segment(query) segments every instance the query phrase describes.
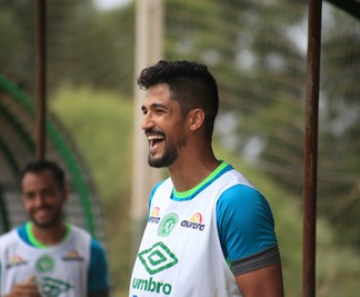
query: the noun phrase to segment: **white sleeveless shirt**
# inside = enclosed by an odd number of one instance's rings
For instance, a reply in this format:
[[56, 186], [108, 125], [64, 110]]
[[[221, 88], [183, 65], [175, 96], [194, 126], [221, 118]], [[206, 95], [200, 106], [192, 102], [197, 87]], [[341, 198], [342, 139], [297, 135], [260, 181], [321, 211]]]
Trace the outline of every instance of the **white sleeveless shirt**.
[[14, 285], [25, 280], [34, 275], [36, 276], [36, 280], [42, 292], [42, 296], [51, 297], [87, 297], [87, 284], [90, 253], [90, 234], [73, 225], [70, 232], [65, 241], [58, 245], [50, 247], [42, 248], [33, 247], [25, 243], [19, 236], [16, 229], [0, 237], [0, 253], [1, 273], [0, 296], [8, 294], [12, 289]]
[[241, 296], [236, 280], [225, 259], [222, 251], [217, 229], [216, 210], [216, 203], [222, 192], [233, 185], [247, 182], [233, 170], [224, 174], [190, 200], [181, 201], [171, 200], [171, 195], [173, 187], [172, 182], [168, 179], [156, 189], [151, 204], [150, 214], [133, 270], [130, 283], [129, 297], [158, 296], [185, 297], [237, 297]]

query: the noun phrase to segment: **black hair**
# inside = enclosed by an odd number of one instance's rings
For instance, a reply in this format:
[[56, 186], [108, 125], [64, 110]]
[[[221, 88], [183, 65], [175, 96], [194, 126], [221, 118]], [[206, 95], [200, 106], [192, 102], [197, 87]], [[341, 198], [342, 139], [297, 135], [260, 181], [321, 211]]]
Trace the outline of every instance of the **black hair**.
[[219, 106], [219, 98], [217, 84], [213, 76], [205, 65], [196, 62], [186, 61], [168, 61], [160, 60], [158, 63], [142, 70], [138, 79], [138, 85], [142, 88], [148, 90], [153, 86], [160, 83], [164, 83], [169, 86], [170, 94], [170, 99], [178, 101], [181, 109], [182, 116], [185, 116], [191, 110], [197, 108], [204, 110], [205, 114], [205, 137], [211, 139], [215, 119], [217, 115]]
[[52, 174], [57, 184], [60, 189], [64, 189], [65, 187], [65, 174], [63, 170], [56, 162], [47, 160], [35, 160], [27, 163], [21, 172], [20, 175], [22, 181], [26, 173], [40, 173], [49, 170]]

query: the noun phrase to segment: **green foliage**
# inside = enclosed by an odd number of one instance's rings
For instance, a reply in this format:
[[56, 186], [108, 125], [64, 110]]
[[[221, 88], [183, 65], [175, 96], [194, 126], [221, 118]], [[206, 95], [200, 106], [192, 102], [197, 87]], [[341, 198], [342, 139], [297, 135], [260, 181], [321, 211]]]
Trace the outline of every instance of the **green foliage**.
[[321, 81], [322, 91], [322, 115], [320, 124], [319, 161], [323, 164], [319, 176], [319, 190], [323, 195], [320, 206], [321, 215], [328, 218], [338, 231], [337, 237], [340, 243], [351, 245], [360, 251], [360, 230], [354, 231], [359, 225], [360, 199], [359, 174], [360, 162], [359, 154], [360, 110], [359, 97], [360, 85], [358, 81], [360, 73], [360, 62], [359, 58], [360, 51], [359, 20], [353, 18], [339, 10], [330, 10], [332, 21], [324, 21], [325, 27], [329, 29], [324, 35], [322, 45], [322, 67], [323, 77]]
[[[132, 91], [133, 80], [134, 43], [135, 35], [134, 4], [128, 5], [120, 9], [109, 11], [100, 11], [96, 9], [92, 0], [52, 0], [46, 2], [46, 46], [47, 90], [50, 93], [65, 82], [73, 84], [85, 84], [113, 90], [120, 89], [123, 94], [130, 95]], [[27, 88], [30, 93], [35, 93], [34, 86], [34, 78], [36, 70], [36, 49], [37, 26], [36, 19], [37, 14], [36, 5], [33, 1], [11, 0], [0, 0], [0, 71], [4, 72]]]
[[95, 92], [89, 88], [84, 87], [75, 89], [71, 88], [61, 87], [54, 95], [50, 103], [51, 110], [57, 114], [70, 130], [81, 151], [85, 152], [84, 156], [95, 179], [100, 185], [106, 184], [111, 176], [117, 187], [112, 187], [100, 188], [100, 194], [105, 201], [112, 200], [127, 188], [130, 181], [130, 175], [125, 171], [120, 170], [130, 167], [131, 147], [128, 140], [124, 141], [124, 135], [130, 135], [132, 128], [132, 118], [131, 116], [132, 104], [124, 99], [120, 100], [116, 94]]

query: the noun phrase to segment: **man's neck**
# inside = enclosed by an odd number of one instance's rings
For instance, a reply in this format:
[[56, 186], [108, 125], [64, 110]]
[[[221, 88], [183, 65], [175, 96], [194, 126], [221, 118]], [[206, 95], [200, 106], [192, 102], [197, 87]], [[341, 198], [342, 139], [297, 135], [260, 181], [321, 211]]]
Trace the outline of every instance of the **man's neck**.
[[176, 191], [180, 192], [184, 192], [193, 188], [199, 184], [204, 180], [222, 163], [214, 158], [203, 161], [199, 160], [195, 162], [178, 162], [169, 168], [169, 172]]
[[52, 227], [46, 228], [42, 228], [35, 225], [35, 224], [31, 223], [29, 232], [30, 231], [32, 239], [38, 243], [38, 245], [49, 246], [56, 245], [63, 241], [66, 236], [68, 232], [68, 228], [66, 224], [62, 222]]

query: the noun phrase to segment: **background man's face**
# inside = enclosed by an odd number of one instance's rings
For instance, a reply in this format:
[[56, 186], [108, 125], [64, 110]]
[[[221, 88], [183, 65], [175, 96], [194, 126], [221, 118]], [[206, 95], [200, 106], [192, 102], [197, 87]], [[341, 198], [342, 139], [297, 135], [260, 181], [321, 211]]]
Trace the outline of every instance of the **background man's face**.
[[37, 227], [44, 228], [49, 228], [61, 223], [62, 219], [62, 208], [67, 196], [66, 189], [60, 189], [53, 176], [51, 171], [45, 170], [38, 173], [26, 173], [22, 181], [22, 198], [25, 209], [29, 215], [31, 220]]

